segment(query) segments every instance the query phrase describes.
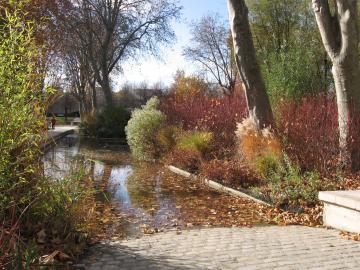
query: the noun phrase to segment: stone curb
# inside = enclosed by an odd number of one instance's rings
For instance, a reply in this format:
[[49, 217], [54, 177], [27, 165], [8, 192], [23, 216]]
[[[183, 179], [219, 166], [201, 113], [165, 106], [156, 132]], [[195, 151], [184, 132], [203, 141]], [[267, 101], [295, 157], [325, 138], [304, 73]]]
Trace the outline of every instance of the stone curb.
[[[216, 190], [220, 192], [226, 193], [234, 196], [248, 199], [260, 204], [262, 204], [268, 206], [272, 206], [272, 205], [266, 202], [251, 196], [247, 194], [231, 188], [227, 187], [216, 182], [205, 178], [204, 182], [207, 186]], [[184, 177], [192, 180], [196, 180], [197, 176], [188, 172], [171, 165], [166, 167], [174, 173], [180, 175]]]

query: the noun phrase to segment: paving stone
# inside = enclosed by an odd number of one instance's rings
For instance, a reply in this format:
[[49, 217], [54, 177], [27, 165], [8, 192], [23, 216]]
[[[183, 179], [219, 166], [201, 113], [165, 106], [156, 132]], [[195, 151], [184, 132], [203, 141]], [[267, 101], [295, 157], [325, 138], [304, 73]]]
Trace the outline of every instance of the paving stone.
[[132, 239], [121, 241], [105, 243], [92, 247], [89, 253], [93, 254], [103, 250], [97, 263], [92, 263], [85, 258], [80, 263], [85, 264], [86, 268], [91, 270], [100, 269], [178, 269], [182, 270], [193, 269], [299, 269], [359, 269], [360, 261], [360, 242], [346, 240], [340, 237], [338, 231], [324, 229], [295, 226], [281, 227], [270, 226], [266, 227], [242, 228], [207, 228], [184, 231], [181, 235], [177, 235], [172, 232], [161, 233], [139, 239]]

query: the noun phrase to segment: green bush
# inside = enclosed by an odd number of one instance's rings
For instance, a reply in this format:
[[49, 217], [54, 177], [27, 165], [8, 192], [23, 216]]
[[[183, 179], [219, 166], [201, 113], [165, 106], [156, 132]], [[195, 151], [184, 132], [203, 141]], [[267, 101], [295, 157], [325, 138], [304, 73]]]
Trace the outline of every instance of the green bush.
[[14, 12], [7, 12], [2, 17], [0, 12], [0, 124], [0, 146], [1, 150], [0, 161], [0, 221], [6, 216], [9, 206], [16, 205], [20, 212], [35, 199], [30, 195], [38, 180], [38, 173], [41, 169], [39, 162], [41, 155], [40, 147], [46, 131], [45, 111], [46, 101], [46, 93], [41, 87], [40, 81], [44, 79], [39, 73], [37, 62], [41, 57], [33, 39], [33, 26], [31, 22], [24, 23], [20, 16], [22, 11], [18, 10]]
[[[60, 183], [47, 179], [44, 175], [41, 146], [46, 136], [47, 129], [45, 114], [48, 96], [48, 89], [43, 90], [42, 85], [45, 79], [40, 64], [43, 60], [41, 53], [45, 48], [36, 46], [33, 32], [33, 22], [27, 20], [22, 8], [23, 1], [8, 1], [11, 11], [0, 5], [0, 147], [1, 151], [0, 160], [0, 270], [6, 262], [6, 269], [22, 269], [30, 264], [39, 253], [35, 243], [36, 235], [40, 230], [50, 228], [66, 234], [75, 233], [76, 220], [84, 219], [83, 213], [79, 214], [79, 219], [75, 218], [75, 205], [89, 194], [89, 189], [80, 182], [83, 178], [83, 174], [77, 174]], [[63, 239], [69, 236], [63, 235]], [[42, 246], [48, 247], [48, 243]]]
[[130, 113], [125, 109], [121, 106], [110, 106], [112, 107], [107, 107], [99, 113], [85, 117], [84, 121], [81, 126], [83, 131], [84, 135], [93, 137], [106, 138], [125, 138], [125, 127], [127, 123], [130, 118]]
[[178, 141], [177, 146], [179, 149], [193, 151], [197, 151], [202, 155], [204, 155], [208, 153], [211, 149], [211, 144], [213, 137], [212, 133], [208, 132], [194, 131], [195, 132], [186, 133], [181, 136]]
[[163, 127], [165, 123], [166, 117], [158, 108], [160, 102], [157, 97], [153, 97], [140, 109], [136, 109], [132, 112], [131, 117], [126, 128], [126, 132], [127, 140], [133, 155], [138, 159], [143, 160], [150, 160], [159, 157], [159, 150], [157, 144], [156, 136], [158, 131]]
[[310, 205], [314, 204], [318, 202], [318, 191], [321, 190], [321, 180], [319, 174], [312, 172], [307, 172], [302, 174], [299, 167], [295, 164], [285, 155], [283, 163], [279, 163], [279, 164], [272, 173], [270, 173], [268, 178], [270, 191], [269, 195], [272, 202], [278, 205], [293, 204], [304, 203]]
[[268, 53], [266, 61], [266, 65], [264, 64], [262, 69], [270, 98], [274, 105], [283, 98], [288, 99], [298, 98], [308, 94], [317, 93], [324, 90], [325, 87], [324, 80], [319, 74], [318, 67], [315, 60], [319, 57], [313, 52], [307, 50], [308, 48], [295, 44], [286, 51], [283, 51], [279, 53]]
[[278, 158], [271, 155], [266, 155], [268, 156], [264, 156], [257, 159], [255, 163], [256, 170], [260, 175], [261, 177], [265, 179], [270, 178], [273, 173], [276, 172], [279, 166], [279, 162]]

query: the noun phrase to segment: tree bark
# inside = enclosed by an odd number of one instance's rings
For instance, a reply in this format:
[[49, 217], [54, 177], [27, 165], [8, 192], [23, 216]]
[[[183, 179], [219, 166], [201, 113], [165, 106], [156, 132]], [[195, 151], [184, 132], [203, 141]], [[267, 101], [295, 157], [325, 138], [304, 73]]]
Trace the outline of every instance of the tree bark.
[[107, 106], [113, 106], [113, 96], [110, 84], [109, 74], [103, 73], [102, 76], [103, 76], [101, 81], [100, 84], [103, 91]]
[[331, 14], [330, 8], [328, 0], [312, 0], [313, 8], [324, 46], [333, 64], [332, 70], [336, 92], [338, 113], [339, 135], [340, 161], [345, 165], [350, 165], [356, 161], [358, 154], [353, 152], [350, 148], [350, 124], [351, 118], [360, 112], [360, 72], [358, 56], [358, 29], [357, 0], [335, 0], [335, 15]]
[[96, 111], [97, 109], [97, 100], [96, 83], [96, 78], [92, 78], [94, 79], [90, 79], [89, 82], [91, 94], [91, 104], [92, 110]]
[[245, 0], [228, 0], [228, 8], [230, 24], [234, 46], [235, 59], [242, 83], [245, 91], [249, 113], [250, 117], [254, 119], [259, 129], [268, 127], [274, 124], [274, 120], [269, 98], [267, 94], [265, 84], [261, 74], [260, 68], [256, 58], [256, 54], [251, 31], [248, 19], [248, 9], [244, 1]]

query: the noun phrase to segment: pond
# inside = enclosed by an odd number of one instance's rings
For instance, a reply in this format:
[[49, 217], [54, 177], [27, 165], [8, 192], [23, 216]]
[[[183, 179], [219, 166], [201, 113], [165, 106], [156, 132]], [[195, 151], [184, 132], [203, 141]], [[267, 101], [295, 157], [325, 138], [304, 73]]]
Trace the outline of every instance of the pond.
[[[161, 183], [163, 174], [158, 170], [159, 166], [155, 164], [151, 164], [151, 168], [146, 164], [138, 164], [132, 161], [128, 148], [119, 141], [113, 140], [94, 140], [81, 138], [76, 135], [68, 135], [63, 139], [53, 148], [48, 151], [44, 157], [44, 168], [46, 176], [59, 181], [69, 175], [74, 169], [79, 168], [78, 164], [81, 163], [85, 168], [86, 172], [91, 174], [98, 192], [98, 201], [110, 202], [113, 210], [122, 215], [122, 232], [129, 236], [135, 236], [147, 230], [150, 233], [153, 228], [158, 228], [166, 226], [170, 219], [177, 215], [178, 211], [172, 199], [166, 191], [161, 188]], [[146, 177], [144, 174], [144, 167], [146, 167]]]
[[257, 215], [253, 205], [247, 201], [214, 192], [203, 187], [200, 183], [191, 181], [174, 175], [165, 169], [164, 165], [151, 163], [140, 163], [132, 159], [127, 146], [116, 140], [94, 140], [82, 138], [75, 135], [68, 135], [44, 155], [44, 166], [45, 174], [55, 180], [59, 181], [79, 168], [78, 164], [81, 163], [87, 173], [92, 176], [97, 192], [97, 201], [105, 203], [103, 223], [107, 224], [106, 236], [111, 238], [138, 237], [144, 234], [149, 234], [172, 229], [177, 231], [196, 226], [229, 226], [256, 225], [261, 223], [262, 219]]

